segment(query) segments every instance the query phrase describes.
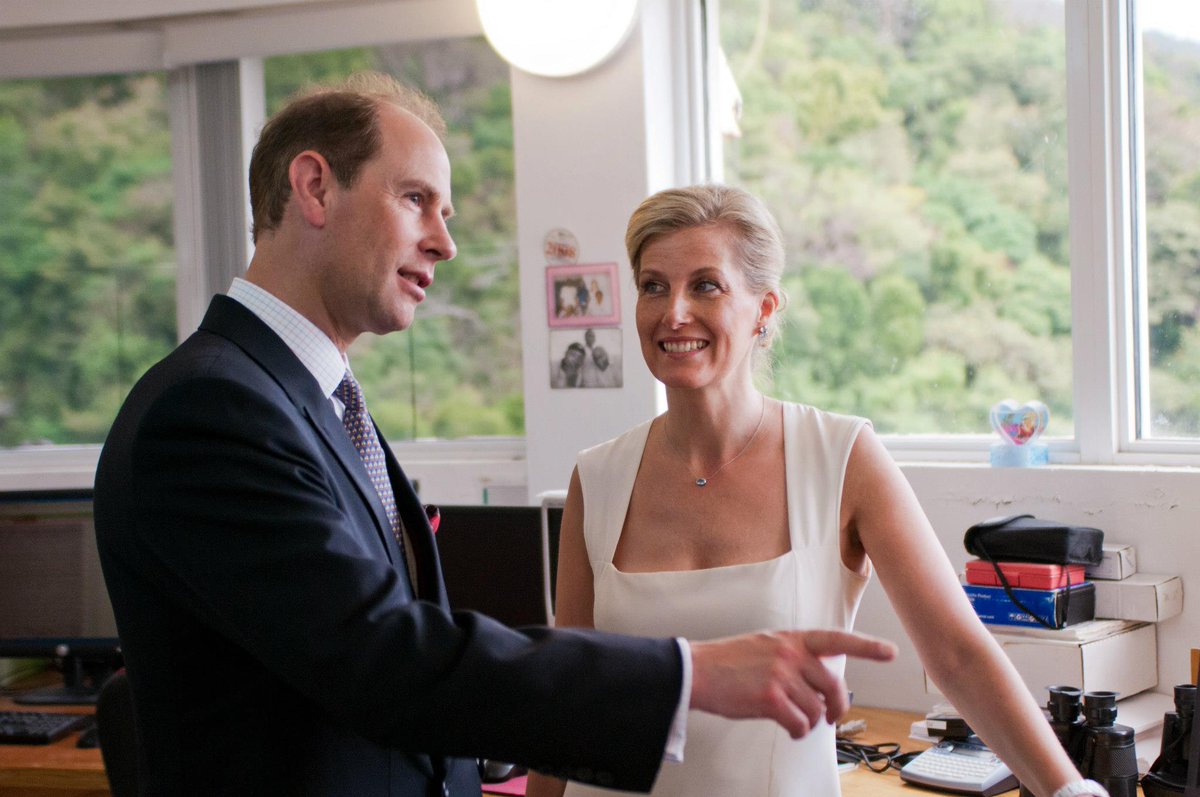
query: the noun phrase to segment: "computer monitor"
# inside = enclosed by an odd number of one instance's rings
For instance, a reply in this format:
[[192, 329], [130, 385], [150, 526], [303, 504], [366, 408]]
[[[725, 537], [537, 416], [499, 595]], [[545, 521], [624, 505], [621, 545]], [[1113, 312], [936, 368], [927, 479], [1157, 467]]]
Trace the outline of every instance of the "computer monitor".
[[101, 684], [121, 663], [119, 639], [99, 563], [92, 520], [90, 493], [6, 494], [0, 501], [0, 659], [52, 659], [62, 672], [63, 685], [15, 693], [14, 699], [23, 703], [94, 703]]
[[475, 610], [511, 627], [551, 624], [553, 615], [553, 574], [557, 557], [557, 523], [562, 511], [549, 511], [553, 529], [543, 533], [543, 509], [539, 506], [443, 506], [436, 539], [448, 596], [453, 610]]

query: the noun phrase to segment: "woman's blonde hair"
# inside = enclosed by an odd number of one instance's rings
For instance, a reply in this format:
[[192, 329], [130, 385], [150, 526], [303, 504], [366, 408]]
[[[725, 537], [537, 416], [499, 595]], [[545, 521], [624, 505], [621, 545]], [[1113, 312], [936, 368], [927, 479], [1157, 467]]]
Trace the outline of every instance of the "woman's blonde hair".
[[782, 235], [775, 219], [762, 201], [742, 189], [720, 184], [706, 184], [664, 190], [645, 199], [632, 214], [627, 227], [625, 244], [636, 282], [640, 274], [641, 258], [646, 246], [659, 237], [682, 230], [706, 226], [720, 227], [729, 231], [748, 287], [756, 294], [774, 293], [779, 300], [761, 345], [768, 349], [774, 339], [787, 298], [781, 284], [785, 263]]

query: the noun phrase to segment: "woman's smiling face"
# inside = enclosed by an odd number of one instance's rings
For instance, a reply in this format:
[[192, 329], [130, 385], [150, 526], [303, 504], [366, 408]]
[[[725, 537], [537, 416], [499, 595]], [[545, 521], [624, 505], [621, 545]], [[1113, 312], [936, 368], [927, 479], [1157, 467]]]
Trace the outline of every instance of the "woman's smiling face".
[[644, 358], [653, 375], [668, 387], [699, 388], [736, 376], [750, 378], [752, 353], [761, 319], [771, 311], [771, 298], [753, 294], [747, 286], [731, 231], [722, 226], [707, 225], [672, 232], [652, 240], [643, 249], [637, 283], [636, 323]]

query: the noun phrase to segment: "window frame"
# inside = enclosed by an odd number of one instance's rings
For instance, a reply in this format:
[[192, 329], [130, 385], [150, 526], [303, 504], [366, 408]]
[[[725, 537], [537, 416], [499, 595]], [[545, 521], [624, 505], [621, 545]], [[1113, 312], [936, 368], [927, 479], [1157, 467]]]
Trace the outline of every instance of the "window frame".
[[[471, 0], [414, 0], [344, 4], [309, 0], [307, 7], [270, 8], [282, 0], [195, 0], [185, 15], [120, 26], [133, 11], [106, 14], [101, 5], [83, 25], [75, 14], [50, 7], [0, 25], [0, 79], [43, 78], [159, 71], [166, 71], [172, 145], [177, 271], [177, 339], [182, 340], [196, 328], [214, 290], [223, 291], [250, 259], [249, 204], [244, 175], [256, 134], [262, 123], [262, 58], [270, 55], [482, 34]], [[507, 487], [525, 482], [525, 439], [499, 437], [441, 441], [397, 441], [391, 446], [414, 478], [466, 464], [480, 484]], [[25, 446], [0, 451], [0, 492], [91, 488], [102, 445]], [[224, 143], [220, 157], [206, 149], [206, 132], [215, 123], [240, 140]], [[231, 163], [225, 173], [212, 180], [210, 164]], [[241, 147], [241, 163], [232, 155]]]
[[[1045, 438], [1053, 465], [1200, 466], [1200, 440], [1145, 440], [1138, 437], [1137, 410], [1146, 383], [1136, 369], [1144, 361], [1144, 335], [1135, 335], [1136, 318], [1145, 316], [1145, 265], [1141, 242], [1145, 239], [1144, 220], [1137, 205], [1141, 190], [1141, 143], [1136, 134], [1142, 117], [1140, 104], [1141, 62], [1134, 17], [1136, 0], [1064, 0], [1064, 28], [1066, 55], [1067, 137], [1071, 288], [1074, 437]], [[887, 435], [880, 436], [896, 458], [906, 461], [986, 462], [993, 435]], [[709, 86], [720, 85], [716, 63], [708, 63]], [[716, 19], [716, 0], [708, 0], [710, 18]]]

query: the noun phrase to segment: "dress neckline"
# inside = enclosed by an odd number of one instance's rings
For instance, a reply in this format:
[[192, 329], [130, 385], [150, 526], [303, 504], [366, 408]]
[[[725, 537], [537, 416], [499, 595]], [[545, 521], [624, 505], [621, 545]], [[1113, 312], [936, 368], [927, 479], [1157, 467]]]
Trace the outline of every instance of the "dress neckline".
[[781, 400], [785, 491], [789, 545], [789, 549], [784, 553], [769, 559], [752, 562], [724, 564], [705, 568], [678, 570], [626, 571], [618, 569], [614, 562], [615, 553], [627, 522], [632, 493], [644, 457], [650, 431], [656, 417], [644, 422], [641, 426], [640, 452], [638, 456], [638, 468], [633, 479], [629, 481], [623, 502], [622, 524], [607, 558], [606, 565], [615, 572], [624, 576], [665, 575], [700, 573], [711, 573], [739, 568], [759, 567], [778, 563], [791, 557], [796, 549], [796, 531], [793, 525], [793, 480], [788, 477], [788, 467], [792, 453], [791, 404]]

